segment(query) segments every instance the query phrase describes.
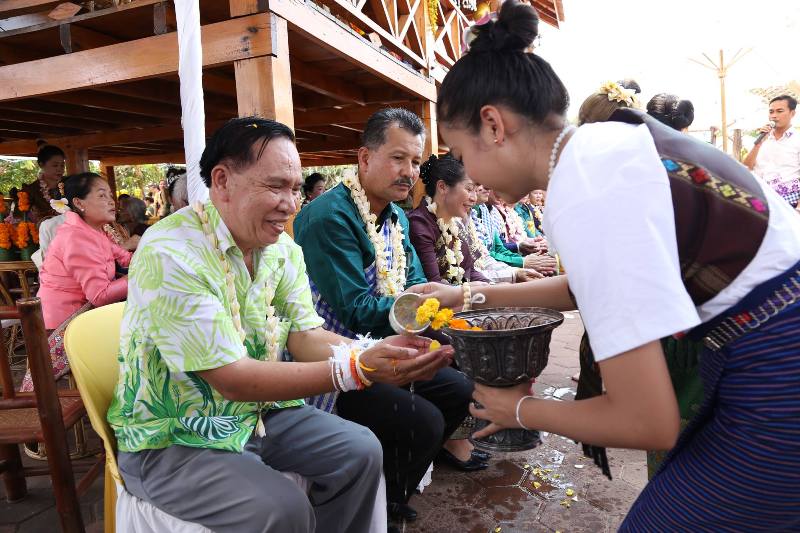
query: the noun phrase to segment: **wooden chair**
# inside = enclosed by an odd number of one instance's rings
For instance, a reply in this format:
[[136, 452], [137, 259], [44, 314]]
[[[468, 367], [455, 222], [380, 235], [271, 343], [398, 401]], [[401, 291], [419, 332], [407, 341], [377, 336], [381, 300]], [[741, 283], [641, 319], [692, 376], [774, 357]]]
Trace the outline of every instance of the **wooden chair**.
[[[33, 261], [0, 261], [0, 306], [14, 307], [16, 298], [28, 298], [34, 296], [38, 287], [38, 271]], [[2, 320], [2, 339], [7, 345], [7, 352], [13, 368], [25, 368], [26, 360], [25, 355], [17, 355], [17, 349], [23, 344], [19, 320], [15, 319]]]
[[[102, 469], [104, 461], [103, 457], [89, 469], [76, 486], [66, 436], [67, 430], [79, 422], [87, 412], [77, 390], [58, 390], [53, 376], [46, 332], [42, 316], [40, 300], [36, 297], [18, 300], [16, 308], [0, 307], [0, 319], [17, 319], [21, 321], [35, 393], [15, 393], [10, 366], [4, 344], [0, 343], [0, 382], [3, 396], [0, 400], [0, 468], [8, 501], [20, 501], [27, 493], [25, 477], [50, 474], [62, 530], [70, 533], [84, 531], [78, 499], [90, 486]], [[33, 441], [44, 443], [48, 451], [47, 457], [48, 467], [22, 467], [19, 444]]]

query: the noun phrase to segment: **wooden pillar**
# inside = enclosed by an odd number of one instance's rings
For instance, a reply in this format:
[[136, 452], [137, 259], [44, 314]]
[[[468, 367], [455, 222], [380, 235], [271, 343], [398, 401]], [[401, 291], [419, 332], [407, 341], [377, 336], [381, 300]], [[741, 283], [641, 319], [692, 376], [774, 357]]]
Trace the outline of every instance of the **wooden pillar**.
[[293, 107], [288, 42], [288, 30], [286, 20], [271, 13], [271, 28], [274, 47], [273, 55], [235, 61], [234, 63], [238, 110], [239, 116], [259, 116], [276, 120], [285, 124], [294, 129]]
[[111, 189], [113, 198], [117, 198], [117, 186], [115, 176], [114, 165], [103, 165], [101, 161], [101, 167], [107, 179], [107, 181]]
[[73, 174], [89, 171], [88, 148], [67, 148], [65, 151], [67, 162], [67, 174]]
[[[294, 121], [288, 39], [288, 29], [286, 20], [270, 12], [270, 25], [273, 48], [272, 55], [235, 61], [234, 65], [238, 112], [239, 117], [256, 116], [273, 119], [287, 125], [294, 131]], [[230, 0], [231, 17], [237, 17], [263, 11], [267, 3], [259, 0]], [[293, 227], [294, 215], [286, 224], [286, 232], [293, 237]]]
[[[438, 132], [436, 114], [436, 102], [426, 101], [421, 103], [418, 112], [426, 128], [426, 136], [423, 154], [423, 162], [432, 154], [438, 155], [439, 148], [438, 143]], [[424, 185], [421, 180], [418, 180], [413, 190], [413, 203], [414, 207], [418, 206], [425, 194]]]
[[732, 154], [735, 159], [740, 162], [742, 161], [742, 145], [743, 141], [742, 136], [742, 131], [739, 127], [733, 130], [733, 152]]

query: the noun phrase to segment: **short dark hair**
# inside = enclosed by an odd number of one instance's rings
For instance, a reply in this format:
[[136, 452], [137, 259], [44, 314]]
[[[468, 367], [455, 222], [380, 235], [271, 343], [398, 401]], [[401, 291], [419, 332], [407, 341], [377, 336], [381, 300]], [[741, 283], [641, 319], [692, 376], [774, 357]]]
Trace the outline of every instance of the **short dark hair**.
[[425, 137], [426, 133], [425, 127], [422, 121], [415, 113], [403, 108], [386, 108], [378, 111], [369, 118], [361, 137], [361, 145], [370, 149], [376, 149], [383, 145], [386, 141], [386, 132], [390, 126], [396, 125], [416, 136], [420, 136]]
[[96, 173], [90, 172], [84, 172], [82, 173], [74, 174], [67, 176], [62, 179], [64, 186], [64, 196], [67, 200], [70, 206], [74, 209], [75, 205], [72, 201], [76, 198], [84, 200], [90, 192], [93, 186], [97, 180], [105, 181], [103, 177]]
[[315, 172], [306, 176], [304, 183], [302, 187], [304, 194], [307, 195], [311, 193], [317, 183], [326, 181], [326, 179], [321, 173]]
[[797, 100], [793, 97], [787, 94], [783, 94], [773, 98], [770, 100], [769, 105], [777, 101], [786, 101], [790, 111], [794, 111], [797, 106]]
[[694, 119], [694, 106], [690, 100], [682, 100], [678, 96], [666, 93], [659, 93], [652, 98], [648, 103], [646, 107], [647, 113], [666, 125], [677, 130], [681, 130], [690, 126]]
[[144, 201], [134, 197], [130, 198], [125, 207], [130, 216], [132, 220], [138, 223], [142, 223], [146, 222], [147, 218], [146, 213], [146, 204]]
[[432, 156], [420, 166], [420, 176], [425, 186], [425, 190], [427, 195], [432, 198], [435, 194], [438, 181], [444, 181], [445, 184], [450, 187], [454, 186], [463, 180], [466, 176], [463, 165], [461, 162], [448, 153], [441, 157]]
[[153, 197], [149, 196], [146, 196], [144, 199], [145, 203], [153, 203], [154, 201]]
[[39, 165], [45, 165], [48, 161], [54, 157], [59, 156], [66, 159], [64, 151], [57, 146], [45, 144], [38, 149], [37, 156], [37, 161]]
[[132, 197], [128, 194], [124, 193], [118, 196], [118, 200], [128, 199]]
[[[469, 51], [458, 60], [445, 77], [439, 91], [437, 110], [440, 122], [453, 124], [477, 131], [481, 125], [480, 109], [486, 105], [502, 105], [527, 118], [531, 123], [544, 125], [552, 113], [563, 117], [569, 104], [568, 93], [563, 83], [547, 62], [538, 55], [527, 51], [538, 34], [539, 17], [532, 7], [517, 0], [506, 0], [500, 9], [497, 21], [490, 21], [485, 24], [471, 27], [470, 32], [476, 35], [470, 44]], [[561, 123], [546, 124], [549, 129], [560, 128]]]
[[[260, 158], [267, 145], [272, 139], [282, 137], [295, 141], [294, 133], [288, 126], [276, 121], [259, 117], [245, 117], [231, 119], [214, 133], [208, 141], [200, 161], [200, 174], [207, 187], [211, 186], [211, 170], [222, 161], [226, 161], [236, 169], [251, 165]], [[253, 147], [260, 142], [258, 150], [254, 154]]]

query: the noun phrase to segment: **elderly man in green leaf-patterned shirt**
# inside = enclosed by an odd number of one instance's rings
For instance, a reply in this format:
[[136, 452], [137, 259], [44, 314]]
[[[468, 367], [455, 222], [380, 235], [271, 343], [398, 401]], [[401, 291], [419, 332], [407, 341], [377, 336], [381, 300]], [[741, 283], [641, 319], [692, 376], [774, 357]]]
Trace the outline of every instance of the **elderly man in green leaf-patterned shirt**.
[[[201, 174], [210, 188], [210, 201], [176, 212], [147, 231], [130, 266], [129, 294], [122, 325], [119, 384], [107, 417], [118, 438], [120, 472], [129, 492], [174, 516], [218, 531], [241, 532], [366, 532], [369, 527], [382, 467], [381, 445], [368, 429], [308, 406], [296, 398], [366, 385], [348, 363], [359, 349], [365, 380], [397, 384], [428, 377], [448, 363], [453, 351], [444, 348], [428, 353], [429, 342], [423, 339], [390, 338], [368, 347], [335, 346], [352, 341], [323, 330], [312, 305], [302, 252], [282, 230], [296, 207], [296, 193], [303, 181], [292, 131], [281, 123], [249, 117], [230, 121], [211, 138], [201, 160]], [[308, 495], [279, 472], [294, 471], [311, 481]], [[280, 361], [285, 347], [297, 362]]]

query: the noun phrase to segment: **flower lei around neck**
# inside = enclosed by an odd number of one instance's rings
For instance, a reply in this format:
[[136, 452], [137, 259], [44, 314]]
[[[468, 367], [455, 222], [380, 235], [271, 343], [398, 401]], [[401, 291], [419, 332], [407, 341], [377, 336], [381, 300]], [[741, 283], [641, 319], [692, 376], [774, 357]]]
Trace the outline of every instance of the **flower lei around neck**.
[[124, 240], [122, 236], [116, 229], [112, 224], [104, 224], [103, 227], [103, 231], [111, 238], [114, 243], [121, 246]]
[[461, 241], [459, 237], [458, 225], [454, 216], [447, 224], [437, 214], [437, 205], [430, 197], [426, 196], [425, 199], [427, 210], [435, 216], [438, 227], [440, 231], [444, 246], [444, 257], [448, 264], [446, 276], [448, 282], [459, 285], [463, 283], [465, 270], [460, 266], [464, 259], [461, 249]]
[[474, 222], [471, 217], [467, 216], [464, 223], [468, 232], [469, 232], [471, 244], [470, 248], [473, 253], [475, 262], [474, 264], [476, 269], [480, 271], [486, 270], [489, 254], [488, 248], [486, 246], [479, 236]]
[[[200, 220], [203, 232], [214, 250], [215, 254], [218, 258], [225, 276], [225, 296], [229, 303], [232, 320], [242, 342], [245, 342], [246, 334], [241, 322], [240, 311], [240, 306], [236, 297], [235, 284], [234, 285], [235, 276], [230, 264], [224, 253], [219, 247], [219, 241], [211, 229], [208, 216], [202, 203], [198, 202], [193, 205], [193, 209]], [[267, 361], [277, 357], [278, 344], [277, 339], [279, 318], [272, 303], [275, 295], [275, 288], [267, 282], [265, 298], [267, 304], [266, 311], [267, 323], [265, 337], [267, 348]]]
[[370, 211], [369, 201], [356, 175], [348, 174], [343, 179], [343, 183], [348, 188], [362, 220], [366, 226], [366, 231], [375, 251], [375, 259], [377, 292], [384, 296], [396, 296], [405, 290], [406, 276], [406, 258], [403, 246], [403, 235], [402, 226], [397, 222], [387, 221], [390, 226], [390, 236], [392, 248], [391, 268], [389, 268], [389, 255], [386, 251], [386, 241], [382, 231], [376, 230], [377, 216]]
[[527, 236], [521, 219], [515, 210], [506, 205], [501, 205], [501, 212], [503, 215], [510, 232], [509, 239], [514, 240], [524, 239]]

